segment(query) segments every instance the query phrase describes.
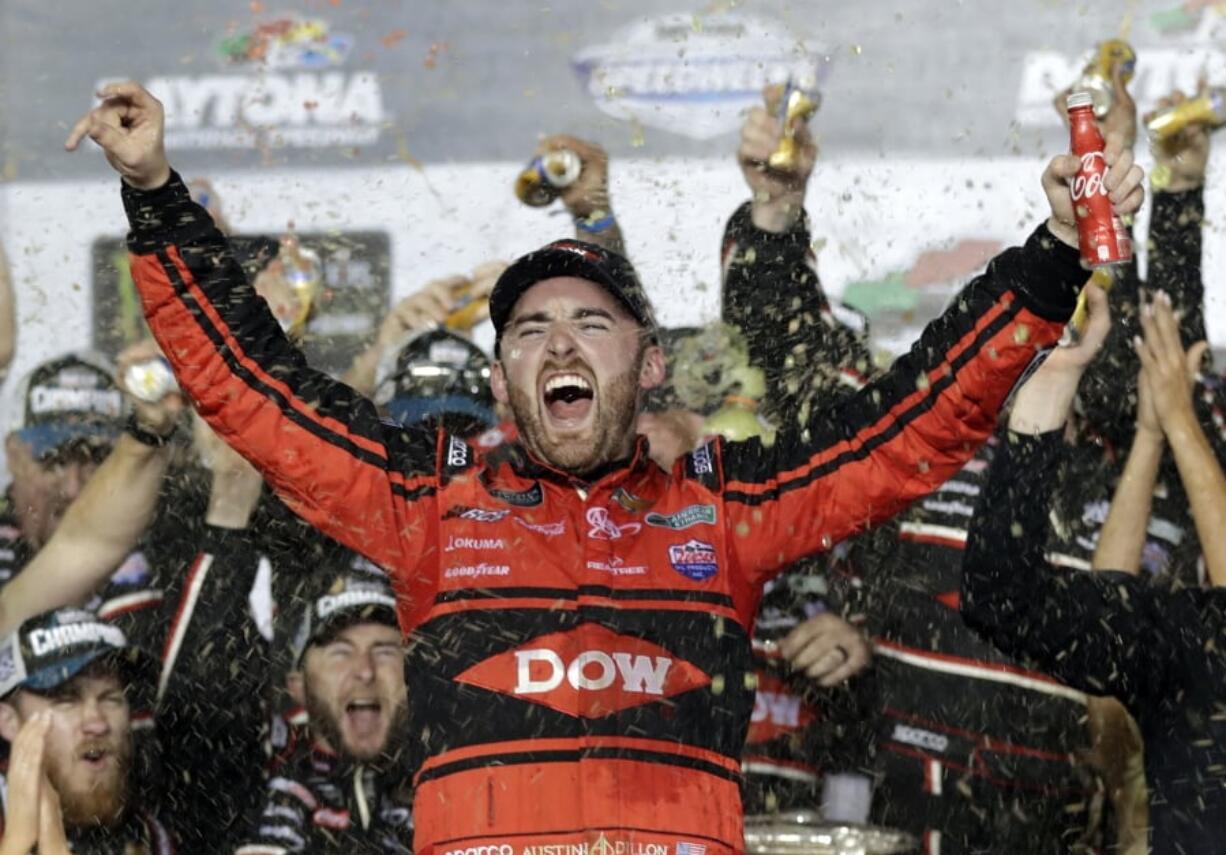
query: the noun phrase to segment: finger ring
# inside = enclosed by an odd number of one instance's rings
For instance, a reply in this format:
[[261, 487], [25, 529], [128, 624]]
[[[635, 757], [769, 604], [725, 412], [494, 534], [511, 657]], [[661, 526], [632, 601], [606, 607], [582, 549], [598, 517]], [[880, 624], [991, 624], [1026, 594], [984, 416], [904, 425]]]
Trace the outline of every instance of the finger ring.
[[835, 649], [842, 654], [844, 662], [850, 661], [850, 655], [847, 649], [841, 645], [835, 644]]

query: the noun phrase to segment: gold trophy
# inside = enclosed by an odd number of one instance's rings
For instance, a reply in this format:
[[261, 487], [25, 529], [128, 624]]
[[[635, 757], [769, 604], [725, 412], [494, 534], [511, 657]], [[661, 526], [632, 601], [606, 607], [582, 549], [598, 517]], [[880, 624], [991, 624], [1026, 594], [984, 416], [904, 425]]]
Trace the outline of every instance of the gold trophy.
[[1136, 62], [1136, 54], [1128, 42], [1118, 37], [1099, 43], [1093, 58], [1083, 71], [1081, 76], [1073, 87], [1073, 91], [1086, 91], [1091, 95], [1095, 117], [1102, 120], [1113, 106], [1114, 96], [1114, 76], [1117, 65], [1121, 67], [1123, 83], [1128, 83], [1133, 78]]
[[816, 111], [820, 104], [820, 97], [814, 85], [800, 86], [789, 77], [778, 107], [778, 116], [782, 129], [782, 137], [776, 150], [769, 156], [768, 165], [773, 169], [786, 172], [794, 169], [797, 161], [798, 151], [795, 137], [798, 127], [809, 119]]
[[478, 284], [469, 279], [452, 291], [457, 306], [446, 316], [444, 325], [447, 329], [457, 332], [467, 332], [489, 317], [489, 306], [488, 295], [479, 294]]
[[323, 293], [323, 268], [320, 258], [314, 251], [302, 246], [296, 235], [289, 234], [282, 238], [279, 258], [283, 278], [293, 295], [295, 302], [295, 315], [288, 320], [287, 333], [292, 339], [301, 339]]

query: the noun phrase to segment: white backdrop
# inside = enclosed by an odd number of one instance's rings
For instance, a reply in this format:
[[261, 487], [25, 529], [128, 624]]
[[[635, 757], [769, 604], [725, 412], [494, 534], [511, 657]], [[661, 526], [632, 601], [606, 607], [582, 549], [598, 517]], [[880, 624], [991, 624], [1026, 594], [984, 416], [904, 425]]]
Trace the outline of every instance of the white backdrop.
[[[510, 258], [570, 231], [570, 222], [557, 208], [531, 209], [520, 205], [509, 188], [519, 163], [475, 163], [451, 166], [360, 168], [338, 171], [221, 172], [210, 175], [234, 227], [243, 232], [279, 233], [291, 220], [299, 230], [378, 229], [390, 233], [393, 298], [406, 295], [433, 277], [467, 271], [488, 258]], [[824, 160], [812, 179], [808, 202], [824, 285], [836, 297], [849, 282], [879, 278], [911, 266], [919, 252], [946, 247], [966, 237], [1019, 243], [1047, 214], [1039, 183], [1042, 162], [1028, 159], [963, 160], [904, 159], [887, 162], [875, 160]], [[111, 181], [0, 184], [0, 236], [9, 252], [19, 305], [19, 351], [2, 399], [9, 405], [15, 378], [34, 364], [63, 350], [90, 345], [90, 246], [96, 236], [121, 234], [125, 227], [117, 180]], [[633, 258], [666, 326], [700, 323], [718, 316], [718, 248], [726, 217], [748, 194], [732, 157], [716, 160], [622, 160], [614, 163], [612, 196]], [[1211, 173], [1205, 260], [1210, 337], [1218, 346], [1226, 342], [1226, 253], [1215, 218], [1226, 206], [1226, 189]], [[93, 150], [75, 157], [100, 157]]]

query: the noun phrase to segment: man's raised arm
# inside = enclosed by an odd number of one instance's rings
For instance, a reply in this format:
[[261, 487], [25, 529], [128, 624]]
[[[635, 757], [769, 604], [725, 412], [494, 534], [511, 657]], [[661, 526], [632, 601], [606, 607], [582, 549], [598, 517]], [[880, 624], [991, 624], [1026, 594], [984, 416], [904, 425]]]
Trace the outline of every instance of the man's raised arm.
[[[719, 445], [727, 519], [742, 568], [754, 580], [807, 554], [822, 550], [892, 514], [947, 480], [992, 432], [999, 412], [1014, 385], [1039, 351], [1057, 342], [1088, 274], [1080, 267], [1072, 204], [1067, 185], [1080, 166], [1075, 155], [1054, 157], [1042, 178], [1053, 216], [1021, 247], [1004, 251], [925, 330], [919, 342], [882, 377], [832, 410], [811, 412], [803, 425], [781, 431], [773, 447], [755, 441]], [[1110, 168], [1104, 183], [1119, 213], [1135, 212], [1143, 198], [1141, 170], [1133, 164], [1131, 152], [1113, 140], [1104, 152]]]
[[72, 151], [87, 135], [99, 145], [123, 180], [123, 199], [132, 229], [128, 239], [132, 271], [149, 325], [192, 404], [219, 436], [252, 462], [297, 514], [382, 566], [402, 568], [423, 553], [429, 526], [405, 524], [417, 512], [409, 505], [432, 497], [437, 437], [385, 427], [372, 403], [322, 373], [311, 370], [251, 286], [207, 212], [192, 200], [182, 180], [171, 170], [164, 151], [164, 118], [161, 104], [136, 83], [118, 83], [100, 90], [101, 105], [79, 120], [65, 145]]

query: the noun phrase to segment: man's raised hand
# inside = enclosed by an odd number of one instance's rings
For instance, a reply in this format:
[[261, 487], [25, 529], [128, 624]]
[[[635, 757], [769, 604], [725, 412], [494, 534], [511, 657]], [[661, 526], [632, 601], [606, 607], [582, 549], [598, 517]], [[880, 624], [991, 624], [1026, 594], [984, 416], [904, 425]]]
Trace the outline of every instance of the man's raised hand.
[[754, 224], [765, 231], [783, 233], [793, 227], [802, 214], [806, 189], [818, 155], [817, 145], [805, 121], [797, 121], [794, 127], [797, 157], [791, 169], [782, 170], [769, 167], [770, 156], [777, 150], [785, 129], [778, 118], [779, 104], [785, 93], [785, 86], [769, 85], [763, 89], [764, 106], [755, 106], [748, 115], [742, 127], [737, 157], [753, 200], [752, 216]]
[[[1116, 213], [1122, 217], [1132, 214], [1139, 210], [1144, 200], [1143, 171], [1134, 161], [1132, 149], [1124, 144], [1120, 136], [1114, 133], [1107, 136], [1104, 154], [1107, 170], [1103, 182]], [[1054, 156], [1042, 175], [1042, 185], [1049, 202], [1051, 213], [1047, 227], [1058, 239], [1073, 247], [1078, 247], [1078, 236], [1070, 186], [1079, 169], [1080, 159], [1071, 153]]]
[[97, 93], [102, 103], [79, 119], [66, 141], [65, 147], [73, 152], [87, 135], [102, 148], [110, 164], [128, 184], [139, 189], [152, 189], [162, 186], [169, 180], [170, 168], [164, 149], [164, 114], [162, 104], [140, 85], [131, 81], [106, 85]]

